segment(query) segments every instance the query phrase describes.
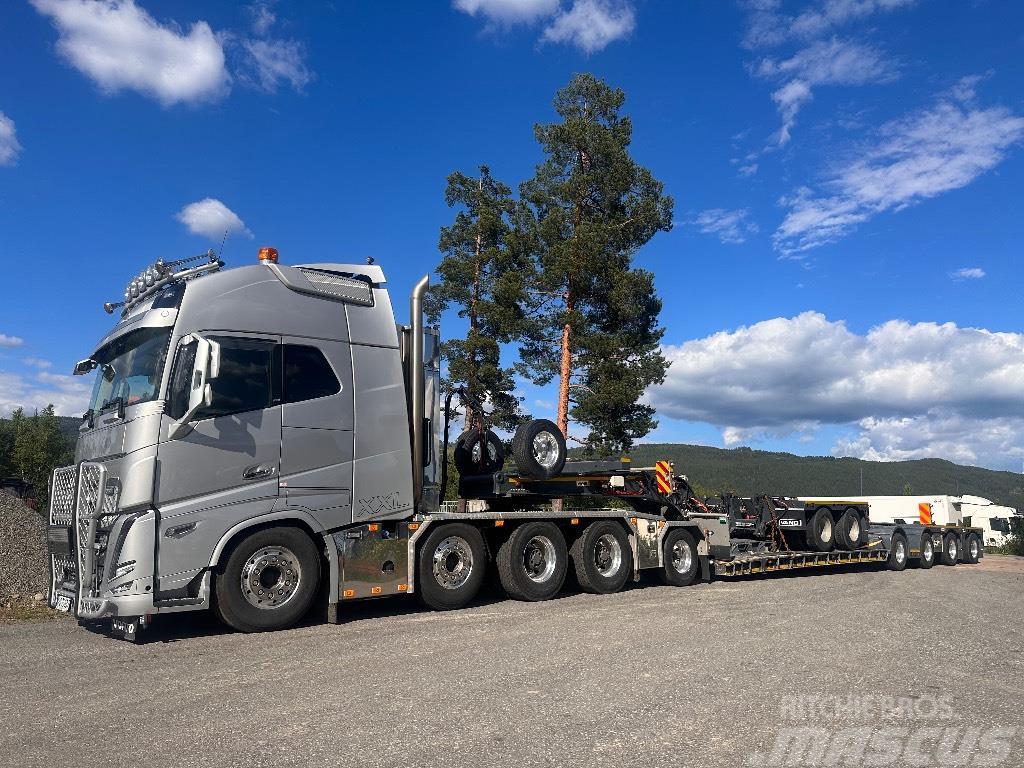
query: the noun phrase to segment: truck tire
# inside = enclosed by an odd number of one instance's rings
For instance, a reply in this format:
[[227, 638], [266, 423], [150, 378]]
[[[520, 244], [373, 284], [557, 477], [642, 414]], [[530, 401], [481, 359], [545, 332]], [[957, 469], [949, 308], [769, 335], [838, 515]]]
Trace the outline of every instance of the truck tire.
[[972, 533], [968, 537], [964, 553], [964, 562], [971, 564], [975, 564], [979, 562], [981, 554], [981, 546], [977, 535]]
[[283, 629], [293, 626], [306, 614], [317, 592], [320, 579], [320, 560], [316, 545], [304, 531], [290, 526], [276, 526], [258, 530], [241, 540], [233, 547], [222, 568], [214, 574], [214, 601], [217, 613], [224, 623], [241, 632], [257, 632]]
[[453, 459], [460, 475], [488, 475], [498, 473], [504, 465], [505, 457], [504, 447], [496, 434], [489, 429], [484, 432], [474, 429], [464, 431], [456, 440], [453, 449]]
[[621, 590], [633, 572], [633, 558], [627, 534], [620, 523], [610, 520], [601, 520], [591, 523], [573, 542], [570, 553], [578, 583], [583, 591], [595, 594], [609, 594]]
[[568, 567], [568, 552], [564, 538], [559, 528], [550, 522], [530, 521], [518, 526], [499, 548], [497, 559], [498, 573], [502, 586], [510, 598], [526, 601], [542, 601], [554, 597], [564, 585]]
[[515, 433], [512, 443], [512, 452], [519, 473], [529, 478], [538, 479], [549, 479], [560, 474], [564, 466], [567, 454], [565, 439], [560, 429], [551, 421], [544, 419], [537, 419], [521, 424]]
[[949, 566], [955, 566], [959, 559], [960, 549], [958, 537], [953, 532], [943, 537], [942, 553], [940, 558], [942, 563]]
[[434, 610], [451, 610], [464, 607], [477, 595], [485, 579], [488, 561], [486, 549], [482, 535], [476, 527], [463, 523], [447, 523], [433, 528], [420, 546], [417, 555], [417, 593], [422, 604]]
[[822, 552], [827, 552], [833, 549], [835, 542], [835, 523], [830, 508], [822, 507], [817, 509], [810, 519], [806, 524], [806, 539], [810, 549]]
[[864, 528], [863, 522], [859, 513], [853, 509], [847, 509], [840, 516], [835, 527], [835, 540], [837, 548], [844, 550], [855, 550], [859, 547]]
[[887, 562], [888, 570], [899, 571], [905, 570], [909, 557], [909, 549], [907, 539], [905, 535], [899, 532], [894, 532], [891, 538], [889, 556]]
[[935, 553], [932, 535], [930, 532], [922, 533], [919, 559], [916, 562], [916, 566], [922, 569], [929, 569], [935, 564]]
[[700, 565], [696, 542], [690, 532], [680, 527], [673, 527], [664, 538], [664, 565], [660, 572], [661, 579], [666, 585], [675, 586], [689, 586], [694, 582], [698, 574]]

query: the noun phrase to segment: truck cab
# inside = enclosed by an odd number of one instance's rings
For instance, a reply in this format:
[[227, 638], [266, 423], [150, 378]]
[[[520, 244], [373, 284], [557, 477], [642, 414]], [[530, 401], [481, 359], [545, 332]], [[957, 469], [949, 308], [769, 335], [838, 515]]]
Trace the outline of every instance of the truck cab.
[[386, 525], [437, 509], [439, 493], [437, 430], [439, 358], [436, 332], [423, 327], [421, 304], [426, 278], [415, 288], [409, 326], [396, 324], [383, 270], [374, 264], [315, 263], [289, 266], [277, 263], [276, 252], [265, 248], [258, 263], [226, 270], [214, 255], [149, 266], [127, 286], [124, 303], [105, 305], [109, 312], [120, 308], [120, 319], [74, 372], [96, 375], [90, 403], [80, 428], [74, 464], [54, 471], [50, 510], [51, 604], [84, 620], [123, 616], [137, 617], [210, 605], [212, 575], [241, 541], [269, 525], [286, 522], [308, 538], [299, 549], [272, 542], [248, 559], [240, 613], [279, 608], [296, 599], [296, 608], [308, 608], [310, 583], [337, 566], [321, 563], [323, 549], [335, 533], [355, 526]]

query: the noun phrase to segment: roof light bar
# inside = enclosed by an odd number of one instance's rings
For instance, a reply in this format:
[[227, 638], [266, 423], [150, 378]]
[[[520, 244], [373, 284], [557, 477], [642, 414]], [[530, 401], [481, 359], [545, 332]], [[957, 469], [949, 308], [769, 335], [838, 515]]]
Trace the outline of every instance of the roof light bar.
[[[109, 302], [104, 304], [104, 310], [110, 315], [115, 308], [122, 307], [122, 317], [133, 307], [145, 299], [151, 296], [167, 284], [219, 269], [224, 264], [211, 248], [206, 253], [169, 262], [160, 259], [144, 269], [126, 285], [123, 302]], [[187, 266], [204, 258], [207, 263], [201, 263], [196, 266]]]

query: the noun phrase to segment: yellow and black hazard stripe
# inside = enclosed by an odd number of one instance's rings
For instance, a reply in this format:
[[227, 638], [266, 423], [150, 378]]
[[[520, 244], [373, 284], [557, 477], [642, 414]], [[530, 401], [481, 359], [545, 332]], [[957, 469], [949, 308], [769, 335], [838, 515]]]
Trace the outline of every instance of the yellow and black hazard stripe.
[[671, 470], [671, 464], [667, 461], [657, 461], [655, 465], [656, 473], [656, 479], [658, 492], [666, 495], [672, 493]]

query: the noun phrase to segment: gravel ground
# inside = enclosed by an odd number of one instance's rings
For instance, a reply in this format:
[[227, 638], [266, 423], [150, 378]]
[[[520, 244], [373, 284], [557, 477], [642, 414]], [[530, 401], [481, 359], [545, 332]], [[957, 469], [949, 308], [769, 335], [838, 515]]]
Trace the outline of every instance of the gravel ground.
[[28, 599], [37, 594], [47, 595], [48, 590], [47, 533], [46, 522], [40, 513], [24, 505], [19, 498], [4, 491], [0, 491], [0, 603], [6, 602], [14, 594]]
[[[940, 737], [976, 726], [990, 740], [978, 748], [998, 765], [1022, 765], [1024, 745], [1020, 682], [1024, 676], [1024, 560], [987, 557], [980, 566], [937, 567], [929, 571], [848, 571], [724, 581], [682, 589], [642, 584], [610, 597], [569, 594], [543, 604], [491, 601], [449, 614], [423, 613], [409, 598], [351, 607], [340, 626], [313, 624], [285, 632], [248, 636], [225, 632], [208, 616], [160, 616], [145, 644], [136, 646], [87, 631], [68, 620], [0, 627], [0, 763], [21, 766], [93, 765], [258, 766], [617, 766], [774, 765], [794, 729], [817, 728], [826, 748], [834, 749], [852, 725], [862, 747], [885, 727], [897, 727], [895, 765], [912, 764], [906, 733], [934, 751]], [[921, 765], [951, 764], [941, 756]]]

